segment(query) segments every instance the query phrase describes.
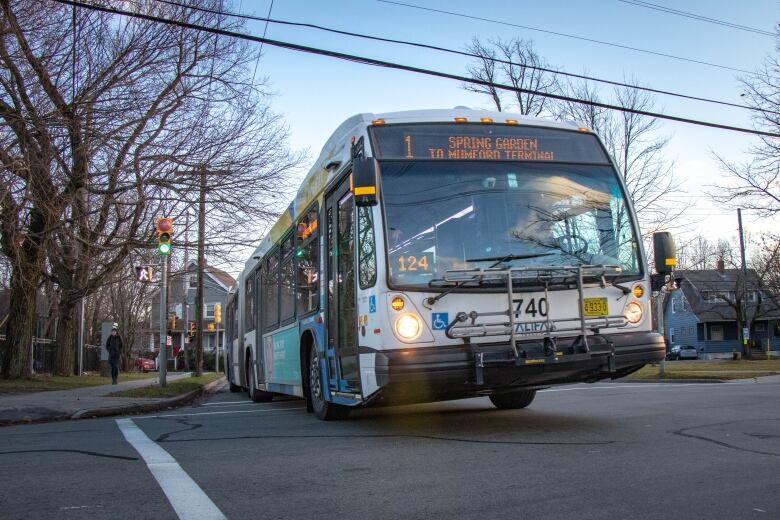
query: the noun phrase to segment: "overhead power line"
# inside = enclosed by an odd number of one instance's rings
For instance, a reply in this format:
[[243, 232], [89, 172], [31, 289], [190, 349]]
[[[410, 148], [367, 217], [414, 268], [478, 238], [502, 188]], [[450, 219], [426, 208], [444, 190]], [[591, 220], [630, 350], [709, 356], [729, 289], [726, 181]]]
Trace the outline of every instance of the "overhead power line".
[[319, 48], [307, 46], [220, 29], [129, 11], [70, 0], [53, 0], [57, 3], [140, 19], [195, 30], [232, 37], [301, 52], [325, 56], [373, 66], [405, 71], [491, 87], [502, 90], [537, 95], [557, 100], [582, 104], [611, 110], [701, 126], [755, 135], [780, 138], [780, 134], [687, 118], [625, 107], [528, 89], [514, 87], [509, 85], [499, 84], [435, 70], [417, 67]]
[[753, 75], [756, 73], [747, 70], [725, 65], [649, 50], [611, 42], [554, 31], [546, 29], [522, 25], [514, 23], [451, 11], [422, 6], [390, 0], [376, 0], [380, 2], [415, 9], [444, 14], [524, 29], [598, 44], [629, 50], [676, 60], [684, 61], [721, 69]]
[[671, 14], [731, 28], [773, 37], [778, 35], [772, 32], [753, 27], [737, 24], [727, 21], [709, 17], [656, 4], [641, 0], [616, 0], [623, 3], [655, 10]]
[[[443, 52], [478, 59], [484, 58], [474, 53], [423, 43], [395, 39], [341, 30], [314, 24], [275, 19], [239, 13], [223, 12], [207, 8], [189, 5], [171, 0], [155, 0], [160, 3], [218, 15], [224, 15], [236, 18], [257, 21], [266, 23], [263, 37], [265, 37], [268, 23], [291, 26], [310, 28], [326, 32], [376, 41], [399, 44]], [[492, 58], [495, 62], [512, 66], [522, 67], [543, 72], [633, 89], [669, 96], [722, 105], [764, 113], [772, 113], [780, 116], [780, 112], [771, 111], [736, 103], [675, 92], [605, 79], [527, 64], [522, 64], [499, 58]]]

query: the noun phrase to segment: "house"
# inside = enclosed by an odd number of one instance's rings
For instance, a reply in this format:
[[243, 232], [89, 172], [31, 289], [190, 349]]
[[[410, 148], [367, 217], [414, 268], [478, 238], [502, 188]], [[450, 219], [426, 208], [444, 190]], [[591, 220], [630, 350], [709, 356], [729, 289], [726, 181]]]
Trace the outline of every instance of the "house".
[[[743, 275], [740, 269], [724, 269], [720, 262], [717, 269], [705, 270], [680, 270], [673, 273], [676, 289], [668, 293], [664, 301], [664, 333], [668, 344], [692, 345], [696, 347], [701, 358], [709, 359], [731, 357], [733, 352], [742, 352], [736, 310], [743, 302]], [[750, 324], [749, 339], [754, 350], [767, 351], [767, 345], [774, 351], [780, 351], [780, 306], [778, 298], [763, 288], [759, 278], [754, 270], [748, 269], [745, 290], [747, 294], [746, 311]]]
[[[234, 289], [235, 279], [224, 271], [212, 266], [206, 266], [204, 272], [204, 302], [203, 319], [199, 325], [195, 322], [196, 310], [195, 304], [197, 284], [197, 262], [191, 260], [183, 271], [172, 273], [168, 280], [168, 327], [172, 345], [167, 352], [170, 360], [179, 354], [182, 348], [187, 348], [190, 343], [190, 335], [194, 336], [197, 326], [202, 330], [204, 351], [214, 350], [217, 346], [224, 347], [224, 311], [227, 297]], [[160, 300], [158, 290], [152, 294], [151, 301], [149, 345], [150, 350], [159, 350], [159, 318]], [[222, 323], [217, 323], [218, 307], [221, 307]]]

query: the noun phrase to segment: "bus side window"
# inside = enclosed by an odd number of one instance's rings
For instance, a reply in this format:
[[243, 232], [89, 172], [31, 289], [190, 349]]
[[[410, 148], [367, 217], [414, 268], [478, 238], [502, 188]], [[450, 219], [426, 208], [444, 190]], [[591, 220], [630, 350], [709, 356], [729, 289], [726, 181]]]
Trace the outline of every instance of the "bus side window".
[[263, 297], [263, 305], [264, 326], [267, 332], [277, 328], [279, 320], [278, 318], [279, 310], [278, 306], [279, 300], [279, 250], [277, 249], [270, 254], [267, 260], [265, 275], [262, 285]]
[[365, 289], [375, 286], [377, 275], [377, 270], [375, 240], [372, 207], [358, 207], [358, 269], [359, 285], [361, 289]]
[[294, 261], [292, 235], [287, 238], [283, 242], [281, 251], [282, 255], [282, 261], [280, 269], [280, 320], [283, 325], [295, 316], [295, 282]]
[[297, 231], [296, 263], [297, 279], [297, 309], [299, 316], [305, 315], [318, 309], [319, 303], [319, 232], [317, 208], [316, 204], [306, 214], [298, 224]]
[[245, 315], [244, 319], [245, 323], [245, 330], [250, 331], [255, 329], [254, 296], [254, 276], [250, 275], [246, 280], [245, 285]]

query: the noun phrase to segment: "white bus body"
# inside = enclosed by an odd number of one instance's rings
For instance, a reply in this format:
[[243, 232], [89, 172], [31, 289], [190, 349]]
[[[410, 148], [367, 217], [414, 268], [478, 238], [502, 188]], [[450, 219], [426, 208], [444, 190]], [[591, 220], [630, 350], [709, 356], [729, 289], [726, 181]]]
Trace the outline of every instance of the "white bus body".
[[[662, 336], [652, 332], [649, 299], [650, 281], [636, 217], [622, 180], [597, 136], [574, 125], [500, 113], [457, 109], [357, 115], [344, 122], [328, 141], [291, 204], [248, 261], [238, 279], [237, 296], [228, 303], [229, 378], [233, 389], [248, 388], [254, 400], [268, 400], [278, 393], [305, 397], [309, 408], [325, 419], [344, 416], [351, 407], [451, 399], [488, 394], [498, 407], [514, 408], [528, 405], [536, 389], [556, 384], [621, 377], [665, 356]], [[355, 185], [351, 173], [375, 164], [375, 186]]]

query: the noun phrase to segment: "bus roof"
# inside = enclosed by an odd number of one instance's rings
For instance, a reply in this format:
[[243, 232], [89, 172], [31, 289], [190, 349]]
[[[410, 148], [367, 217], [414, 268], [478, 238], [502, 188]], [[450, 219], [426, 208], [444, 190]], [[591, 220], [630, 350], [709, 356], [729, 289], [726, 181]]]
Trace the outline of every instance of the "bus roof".
[[510, 119], [514, 120], [520, 125], [576, 130], [585, 126], [572, 122], [562, 122], [505, 112], [472, 109], [465, 107], [457, 107], [453, 109], [434, 109], [393, 112], [376, 114], [372, 113], [363, 113], [352, 116], [342, 123], [333, 133], [323, 147], [318, 157], [301, 184], [293, 200], [263, 239], [245, 264], [244, 271], [239, 279], [243, 282], [244, 278], [292, 225], [300, 213], [308, 208], [314, 201], [319, 199], [326, 185], [349, 163], [352, 139], [367, 138], [367, 129], [373, 121], [382, 119], [387, 124], [418, 123], [445, 123], [454, 122], [455, 118], [466, 118], [470, 121], [478, 122], [483, 118], [491, 118], [494, 123], [501, 124]]

